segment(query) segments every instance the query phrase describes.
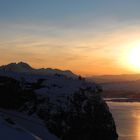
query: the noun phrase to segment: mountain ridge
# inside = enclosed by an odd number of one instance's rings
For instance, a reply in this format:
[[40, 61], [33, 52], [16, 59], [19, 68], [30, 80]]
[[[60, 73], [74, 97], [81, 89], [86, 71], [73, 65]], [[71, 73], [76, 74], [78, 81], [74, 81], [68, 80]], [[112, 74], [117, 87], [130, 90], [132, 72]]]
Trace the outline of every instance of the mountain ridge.
[[69, 70], [51, 69], [53, 68], [41, 68], [37, 69], [30, 66], [28, 63], [24, 62], [19, 62], [17, 63], [8, 63], [10, 64], [0, 66], [0, 72], [5, 73], [24, 73], [28, 74], [43, 75], [53, 75], [58, 74], [63, 75], [69, 77], [70, 77], [74, 78], [79, 77], [71, 71]]

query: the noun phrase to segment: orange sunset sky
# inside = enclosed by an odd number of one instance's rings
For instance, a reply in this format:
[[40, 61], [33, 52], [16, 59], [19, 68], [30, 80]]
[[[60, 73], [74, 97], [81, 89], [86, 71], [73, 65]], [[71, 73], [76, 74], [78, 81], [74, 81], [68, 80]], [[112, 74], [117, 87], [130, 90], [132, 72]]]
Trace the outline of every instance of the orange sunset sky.
[[45, 68], [52, 67], [50, 68], [69, 69], [76, 73], [84, 75], [120, 74], [131, 73], [140, 73], [140, 65], [134, 65], [135, 60], [136, 61], [140, 62], [140, 58], [135, 56], [135, 54], [131, 55], [134, 49], [140, 47], [140, 2], [135, 0], [120, 0], [116, 1], [108, 0], [76, 0], [78, 1], [70, 0], [71, 1], [63, 0], [45, 0], [30, 0], [26, 1], [18, 0], [0, 0], [0, 65], [6, 64], [12, 62], [24, 61], [36, 68], [44, 67]]

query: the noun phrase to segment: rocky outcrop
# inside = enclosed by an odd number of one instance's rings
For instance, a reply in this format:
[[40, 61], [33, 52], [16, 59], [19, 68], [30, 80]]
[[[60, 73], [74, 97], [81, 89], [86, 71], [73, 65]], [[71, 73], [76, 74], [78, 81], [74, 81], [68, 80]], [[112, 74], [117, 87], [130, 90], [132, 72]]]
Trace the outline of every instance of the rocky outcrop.
[[38, 114], [44, 121], [46, 125], [50, 131], [61, 139], [64, 140], [117, 140], [117, 136], [115, 124], [112, 116], [106, 103], [103, 101], [98, 92], [96, 93], [91, 89], [80, 89], [80, 90], [72, 95], [67, 97], [62, 101], [61, 99], [57, 99], [56, 103], [50, 102], [52, 101], [48, 99], [47, 104], [46, 106], [42, 106], [39, 111]]
[[[5, 102], [1, 102], [0, 107], [14, 109], [24, 112], [30, 115], [37, 114], [44, 122], [49, 131], [54, 134], [62, 140], [117, 140], [118, 136], [116, 130], [115, 123], [107, 105], [103, 100], [100, 95], [101, 90], [102, 90], [100, 86], [91, 83], [87, 83], [84, 79], [75, 79], [67, 78], [63, 76], [59, 75], [53, 75], [55, 76], [50, 76], [45, 79], [37, 80], [33, 83], [26, 82], [26, 76], [23, 83], [14, 79], [5, 77], [0, 77], [0, 90], [1, 96], [0, 100]], [[8, 102], [8, 106], [6, 105]]]

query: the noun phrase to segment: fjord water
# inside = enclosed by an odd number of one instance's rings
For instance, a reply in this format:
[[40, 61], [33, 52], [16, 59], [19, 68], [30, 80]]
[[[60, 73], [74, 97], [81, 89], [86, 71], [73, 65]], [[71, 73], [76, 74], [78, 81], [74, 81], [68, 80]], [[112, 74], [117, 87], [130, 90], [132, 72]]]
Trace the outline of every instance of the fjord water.
[[119, 135], [119, 140], [140, 140], [140, 103], [136, 102], [129, 103], [127, 102], [107, 102], [107, 103], [109, 106], [116, 123], [117, 131]]

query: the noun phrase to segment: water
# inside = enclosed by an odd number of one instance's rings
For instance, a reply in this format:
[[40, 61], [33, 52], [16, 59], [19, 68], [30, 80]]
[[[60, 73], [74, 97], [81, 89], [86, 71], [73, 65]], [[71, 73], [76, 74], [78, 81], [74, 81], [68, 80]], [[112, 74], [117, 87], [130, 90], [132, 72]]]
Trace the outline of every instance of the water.
[[107, 102], [110, 108], [110, 112], [111, 111], [116, 123], [117, 131], [119, 135], [119, 140], [140, 140], [140, 103], [135, 102], [131, 103], [123, 102]]

